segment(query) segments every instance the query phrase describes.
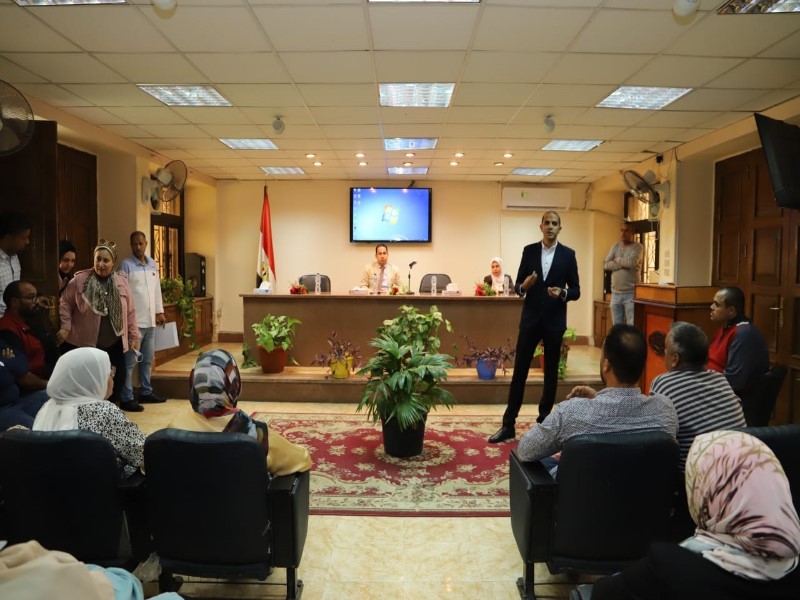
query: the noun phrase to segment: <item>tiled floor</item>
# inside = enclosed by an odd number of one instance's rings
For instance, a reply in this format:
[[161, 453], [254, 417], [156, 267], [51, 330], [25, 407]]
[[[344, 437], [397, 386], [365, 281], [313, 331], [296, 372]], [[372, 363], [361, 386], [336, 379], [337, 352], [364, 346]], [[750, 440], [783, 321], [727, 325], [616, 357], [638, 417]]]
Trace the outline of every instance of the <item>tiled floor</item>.
[[[299, 575], [305, 585], [302, 597], [306, 600], [407, 600], [449, 598], [484, 600], [514, 600], [519, 598], [515, 583], [522, 572], [522, 563], [512, 535], [509, 517], [448, 518], [312, 516]], [[181, 591], [199, 597], [279, 598], [285, 596], [285, 588], [277, 586], [216, 584], [199, 586], [188, 582]], [[172, 400], [160, 405], [147, 405], [144, 413], [128, 413], [147, 434], [164, 426], [176, 411], [185, 409], [186, 400]], [[306, 413], [353, 414], [356, 406], [348, 404], [269, 403], [269, 413], [299, 414]], [[464, 415], [485, 415], [499, 424], [504, 407], [496, 405], [455, 406], [453, 413]], [[537, 595], [543, 598], [568, 598], [571, 584], [537, 586]], [[594, 351], [580, 357], [581, 367], [597, 372]], [[265, 403], [243, 402], [239, 406], [248, 412], [265, 410]], [[547, 574], [546, 567], [536, 571], [538, 580], [564, 581]], [[537, 415], [535, 404], [525, 403], [522, 415], [528, 417]], [[278, 568], [268, 582], [285, 581], [285, 571]], [[147, 584], [146, 591], [150, 595], [157, 593], [155, 585]], [[175, 360], [185, 360], [190, 367], [193, 361], [193, 356]], [[576, 359], [582, 353], [571, 353], [570, 360]], [[578, 368], [577, 359], [570, 366]]]

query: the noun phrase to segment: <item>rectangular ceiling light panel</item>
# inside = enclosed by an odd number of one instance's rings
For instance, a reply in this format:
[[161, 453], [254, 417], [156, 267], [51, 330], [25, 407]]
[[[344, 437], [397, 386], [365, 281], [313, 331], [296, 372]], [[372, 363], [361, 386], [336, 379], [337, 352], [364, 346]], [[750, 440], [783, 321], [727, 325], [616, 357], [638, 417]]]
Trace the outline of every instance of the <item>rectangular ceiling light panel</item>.
[[759, 14], [789, 12], [800, 12], [800, 0], [730, 0], [722, 5], [718, 10], [718, 14], [722, 15], [731, 14]]
[[53, 6], [76, 5], [109, 4], [125, 4], [127, 0], [13, 0], [16, 4], [23, 7], [34, 6]]
[[427, 174], [429, 168], [425, 167], [389, 167], [387, 170], [388, 174], [395, 175], [422, 175]]
[[383, 83], [379, 85], [380, 99], [380, 105], [387, 107], [413, 107], [442, 108], [450, 106], [455, 83]]
[[435, 149], [438, 142], [438, 138], [389, 138], [384, 140], [384, 144], [385, 150], [416, 150]]
[[269, 139], [241, 138], [221, 138], [218, 140], [233, 149], [250, 150], [275, 150], [279, 148]]
[[663, 108], [691, 91], [691, 88], [651, 87], [623, 86], [616, 90], [597, 105], [597, 107], [654, 110]]
[[555, 169], [528, 168], [527, 168], [517, 168], [512, 171], [511, 175], [532, 176], [545, 176], [549, 175], [555, 171]]
[[542, 148], [542, 150], [555, 151], [565, 151], [584, 152], [589, 151], [603, 143], [603, 140], [561, 140], [557, 139], [550, 142]]
[[272, 175], [301, 175], [305, 174], [304, 170], [300, 168], [294, 167], [259, 167], [266, 173]]
[[168, 106], [231, 106], [231, 103], [220, 94], [213, 87], [204, 85], [156, 85], [138, 84], [139, 88], [157, 99]]

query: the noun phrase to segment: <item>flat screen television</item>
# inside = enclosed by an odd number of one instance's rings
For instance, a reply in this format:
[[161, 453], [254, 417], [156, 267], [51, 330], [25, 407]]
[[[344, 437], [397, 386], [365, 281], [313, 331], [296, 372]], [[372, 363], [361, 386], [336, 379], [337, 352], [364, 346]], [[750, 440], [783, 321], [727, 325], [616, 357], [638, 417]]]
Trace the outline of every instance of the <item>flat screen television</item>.
[[350, 199], [350, 242], [431, 243], [431, 230], [432, 200], [430, 188], [394, 188], [367, 187], [363, 188], [351, 188]]
[[776, 201], [779, 207], [800, 209], [800, 127], [786, 122], [770, 118], [760, 114], [754, 116], [770, 176]]

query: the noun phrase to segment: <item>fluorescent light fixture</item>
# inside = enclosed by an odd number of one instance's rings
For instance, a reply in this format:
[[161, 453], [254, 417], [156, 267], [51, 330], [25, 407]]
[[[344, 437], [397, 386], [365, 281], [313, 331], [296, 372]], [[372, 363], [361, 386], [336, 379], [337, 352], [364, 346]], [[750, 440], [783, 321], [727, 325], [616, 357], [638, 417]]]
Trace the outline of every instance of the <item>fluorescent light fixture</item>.
[[379, 87], [380, 97], [380, 105], [387, 107], [427, 107], [440, 108], [449, 107], [455, 83], [380, 83]]
[[275, 175], [302, 175], [306, 173], [303, 170], [303, 169], [295, 167], [260, 167], [266, 174]]
[[271, 141], [268, 139], [244, 138], [219, 138], [220, 141], [227, 146], [233, 149], [242, 150], [278, 150], [277, 146]]
[[410, 3], [415, 2], [420, 3], [424, 2], [443, 3], [479, 3], [481, 0], [366, 0], [370, 3]]
[[561, 140], [557, 139], [551, 141], [541, 149], [543, 150], [554, 151], [569, 151], [582, 152], [589, 151], [603, 143], [603, 140]]
[[425, 167], [389, 167], [387, 170], [388, 174], [395, 175], [422, 175], [427, 174], [429, 168]]
[[722, 5], [718, 10], [718, 14], [722, 15], [727, 14], [759, 14], [770, 13], [793, 12], [800, 12], [800, 0], [730, 0]]
[[545, 176], [549, 175], [555, 171], [555, 169], [528, 168], [527, 168], [516, 168], [511, 173], [512, 175], [531, 176]]
[[435, 149], [438, 142], [438, 138], [391, 138], [387, 139], [384, 139], [384, 146], [385, 150], [414, 150]]
[[73, 5], [109, 4], [122, 4], [126, 3], [126, 0], [13, 0], [16, 4], [23, 7], [34, 6], [50, 6]]
[[596, 107], [611, 108], [618, 108], [656, 110], [663, 108], [691, 91], [691, 88], [652, 87], [622, 86], [599, 103]]
[[231, 106], [231, 103], [220, 94], [212, 86], [200, 85], [152, 85], [138, 84], [139, 88], [157, 99], [168, 106]]

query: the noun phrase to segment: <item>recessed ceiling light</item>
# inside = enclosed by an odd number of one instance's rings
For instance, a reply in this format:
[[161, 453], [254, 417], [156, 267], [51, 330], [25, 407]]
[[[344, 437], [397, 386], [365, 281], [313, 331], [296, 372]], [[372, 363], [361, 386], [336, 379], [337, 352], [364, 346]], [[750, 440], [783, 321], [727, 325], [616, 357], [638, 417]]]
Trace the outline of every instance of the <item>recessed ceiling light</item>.
[[357, 164], [362, 167], [367, 166], [368, 166], [368, 163], [365, 161], [361, 161]]
[[365, 156], [366, 155], [362, 152], [359, 152], [355, 154], [355, 157], [360, 158], [364, 158]]
[[438, 138], [390, 138], [388, 139], [384, 139], [384, 144], [385, 150], [406, 150], [413, 149], [417, 150], [430, 149], [435, 149], [438, 142]]
[[459, 163], [456, 161], [452, 161], [448, 164], [451, 166], [458, 166]]
[[440, 108], [449, 107], [455, 83], [379, 83], [380, 105], [387, 107], [415, 107]]
[[464, 157], [464, 153], [460, 152], [458, 152], [453, 155], [457, 158], [461, 158]]
[[429, 168], [425, 167], [390, 167], [386, 170], [389, 174], [400, 175], [420, 175], [427, 174]]
[[300, 168], [294, 167], [260, 167], [265, 173], [275, 175], [300, 175], [305, 174], [304, 170]]
[[316, 161], [312, 164], [316, 167], [322, 166], [324, 164], [320, 161]]
[[268, 139], [242, 138], [219, 138], [220, 141], [227, 146], [233, 149], [256, 150], [274, 150], [278, 149], [274, 143]]
[[405, 156], [409, 158], [415, 157], [415, 153], [413, 152], [407, 152], [406, 151]]
[[691, 88], [652, 87], [622, 86], [599, 103], [596, 107], [611, 108], [618, 108], [656, 110], [663, 108], [691, 91]]
[[308, 158], [315, 158], [316, 156], [316, 154], [314, 153], [307, 153], [305, 156]]
[[231, 106], [231, 103], [220, 94], [212, 86], [196, 85], [150, 85], [138, 84], [139, 88], [157, 99], [168, 106]]
[[105, 4], [121, 4], [126, 3], [126, 0], [13, 0], [16, 4], [23, 7], [30, 6], [46, 6], [69, 5]]
[[495, 161], [494, 166], [498, 167], [503, 166], [504, 166], [504, 163], [500, 161], [496, 162]]
[[405, 162], [403, 164], [404, 167], [409, 167], [413, 165], [413, 163], [409, 161]]
[[604, 142], [601, 140], [552, 140], [542, 148], [542, 150], [557, 151], [579, 151], [583, 152], [588, 151], [598, 146]]
[[513, 170], [511, 174], [513, 175], [532, 176], [546, 176], [554, 172], [556, 170], [554, 169], [528, 168], [518, 168]]
[[513, 154], [509, 152], [507, 152], [503, 154], [504, 159], [505, 158], [512, 158], [513, 156]]
[[800, 12], [800, 0], [730, 0], [722, 5], [717, 11], [719, 15], [730, 14], [758, 14], [769, 13], [792, 12]]

